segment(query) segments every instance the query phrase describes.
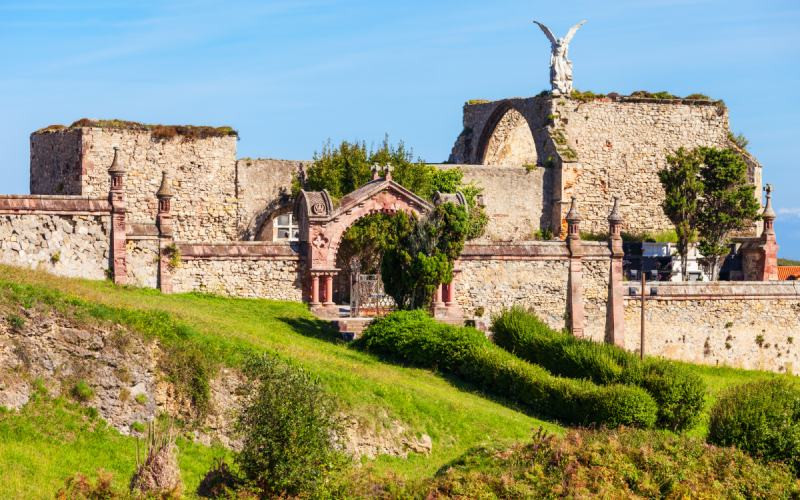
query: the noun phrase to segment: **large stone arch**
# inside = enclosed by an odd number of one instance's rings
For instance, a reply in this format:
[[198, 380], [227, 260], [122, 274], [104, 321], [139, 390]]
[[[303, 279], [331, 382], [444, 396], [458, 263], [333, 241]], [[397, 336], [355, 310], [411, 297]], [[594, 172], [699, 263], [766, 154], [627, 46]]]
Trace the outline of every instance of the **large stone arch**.
[[499, 104], [486, 123], [478, 144], [477, 156], [479, 164], [490, 165], [509, 164], [513, 165], [538, 164], [538, 155], [532, 127], [525, 115], [508, 101]]
[[324, 313], [333, 313], [336, 307], [332, 299], [332, 287], [333, 277], [340, 271], [336, 266], [336, 256], [343, 236], [347, 229], [364, 216], [374, 213], [392, 214], [401, 211], [419, 216], [425, 215], [433, 209], [433, 205], [395, 182], [389, 178], [374, 180], [342, 198], [337, 207], [326, 191], [317, 192], [301, 191], [294, 211], [299, 223], [301, 249], [308, 276], [305, 297], [311, 303], [312, 308]]

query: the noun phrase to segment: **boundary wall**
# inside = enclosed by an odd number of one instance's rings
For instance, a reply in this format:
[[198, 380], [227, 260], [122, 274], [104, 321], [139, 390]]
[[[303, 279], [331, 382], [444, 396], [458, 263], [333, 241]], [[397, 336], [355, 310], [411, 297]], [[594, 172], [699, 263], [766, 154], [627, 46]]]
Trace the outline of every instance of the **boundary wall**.
[[[256, 242], [198, 243], [176, 241], [173, 229], [171, 182], [165, 173], [154, 197], [157, 210], [154, 222], [128, 222], [124, 172], [115, 161], [109, 170], [110, 186], [107, 200], [74, 196], [0, 196], [0, 263], [47, 270], [57, 275], [93, 279], [111, 278], [115, 283], [159, 288], [163, 293], [201, 291], [234, 296], [300, 301], [315, 297], [305, 285], [313, 270], [306, 264], [312, 254], [300, 244]], [[474, 319], [478, 327], [488, 328], [492, 316], [513, 305], [522, 305], [539, 314], [551, 327], [571, 331], [574, 335], [617, 344], [631, 350], [639, 349], [639, 285], [623, 282], [622, 222], [617, 199], [608, 221], [610, 238], [605, 243], [580, 240], [580, 219], [574, 198], [567, 216], [567, 237], [565, 241], [532, 241], [517, 243], [474, 242], [467, 245], [456, 265], [455, 283], [440, 287], [433, 307], [451, 320]], [[751, 242], [756, 274], [762, 281], [698, 283], [657, 282], [646, 286], [646, 353], [693, 362], [781, 371], [795, 371], [800, 355], [800, 287], [796, 283], [773, 281], [777, 249], [773, 227], [774, 215], [767, 200], [762, 238]], [[386, 195], [395, 185], [385, 180], [370, 184], [361, 198], [351, 200], [363, 212], [377, 203], [386, 210], [399, 208], [397, 199]], [[327, 248], [327, 240], [319, 236], [305, 243], [316, 248]], [[312, 215], [326, 208], [314, 202], [307, 207]], [[329, 274], [339, 271], [325, 268]]]

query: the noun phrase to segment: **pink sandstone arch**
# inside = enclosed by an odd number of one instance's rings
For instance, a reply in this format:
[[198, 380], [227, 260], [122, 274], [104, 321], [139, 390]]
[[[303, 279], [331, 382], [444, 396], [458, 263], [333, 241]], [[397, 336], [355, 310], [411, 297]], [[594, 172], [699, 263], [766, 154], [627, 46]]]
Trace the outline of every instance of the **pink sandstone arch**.
[[374, 213], [384, 213], [389, 214], [401, 211], [419, 216], [430, 213], [434, 206], [389, 178], [372, 181], [342, 198], [337, 207], [326, 191], [317, 192], [301, 191], [296, 203], [295, 211], [299, 225], [301, 250], [308, 276], [306, 283], [306, 297], [313, 307], [325, 312], [335, 308], [332, 298], [332, 287], [333, 277], [340, 271], [336, 267], [336, 257], [342, 237], [348, 228], [362, 217]]

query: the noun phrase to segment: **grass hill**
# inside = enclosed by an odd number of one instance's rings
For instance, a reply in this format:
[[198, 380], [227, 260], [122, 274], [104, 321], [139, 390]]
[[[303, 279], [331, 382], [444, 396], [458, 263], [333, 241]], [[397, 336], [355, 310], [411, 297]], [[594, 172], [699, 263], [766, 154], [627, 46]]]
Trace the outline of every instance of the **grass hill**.
[[[239, 367], [248, 353], [269, 351], [299, 364], [320, 378], [325, 388], [340, 400], [347, 413], [379, 429], [399, 420], [411, 434], [428, 434], [434, 443], [431, 454], [411, 454], [408, 459], [384, 456], [366, 463], [358, 474], [380, 481], [419, 482], [433, 477], [438, 470], [479, 446], [501, 447], [529, 439], [534, 429], [540, 428], [561, 436], [567, 429], [524, 413], [505, 401], [493, 400], [464, 385], [430, 371], [384, 363], [337, 340], [329, 325], [314, 318], [303, 304], [249, 299], [232, 299], [200, 294], [161, 295], [158, 291], [115, 286], [107, 282], [57, 278], [45, 273], [0, 266], [0, 321], [7, 320], [21, 308], [43, 308], [77, 315], [99, 324], [120, 324], [162, 343], [197, 347], [215, 366]], [[98, 419], [95, 411], [63, 398], [52, 399], [39, 393], [20, 412], [0, 410], [0, 470], [4, 470], [4, 480], [0, 482], [0, 497], [51, 497], [69, 475], [80, 472], [91, 475], [101, 468], [113, 473], [116, 486], [124, 488], [135, 467], [136, 439], [118, 433]], [[207, 447], [181, 438], [179, 459], [187, 491], [193, 491], [216, 457], [228, 454], [221, 446]], [[733, 384], [774, 375], [761, 372], [693, 366], [710, 387], [709, 404], [720, 390]], [[702, 436], [706, 435], [707, 415], [688, 434]]]

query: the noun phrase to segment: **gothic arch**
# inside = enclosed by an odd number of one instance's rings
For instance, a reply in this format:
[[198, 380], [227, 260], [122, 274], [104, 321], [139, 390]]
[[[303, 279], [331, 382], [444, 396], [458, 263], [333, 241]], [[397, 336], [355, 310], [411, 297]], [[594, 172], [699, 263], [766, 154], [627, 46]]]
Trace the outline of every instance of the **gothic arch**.
[[533, 131], [530, 124], [522, 112], [515, 107], [507, 100], [498, 105], [486, 123], [478, 145], [478, 164], [491, 165], [509, 164], [514, 165], [537, 164], [538, 156]]

